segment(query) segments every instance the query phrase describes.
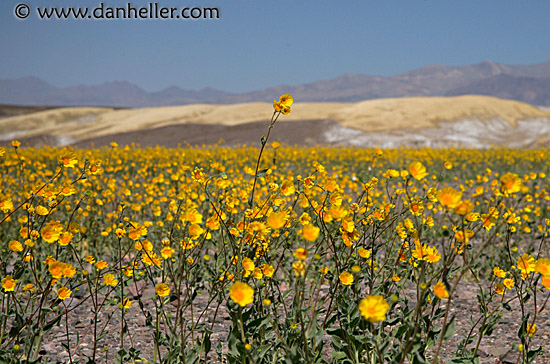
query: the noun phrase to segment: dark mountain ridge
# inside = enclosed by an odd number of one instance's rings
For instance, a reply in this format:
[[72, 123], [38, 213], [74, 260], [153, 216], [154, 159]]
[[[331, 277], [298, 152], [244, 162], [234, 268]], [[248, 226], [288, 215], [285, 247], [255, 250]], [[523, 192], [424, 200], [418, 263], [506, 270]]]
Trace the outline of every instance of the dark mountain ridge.
[[200, 103], [215, 104], [267, 101], [282, 93], [289, 93], [301, 102], [355, 102], [369, 99], [420, 96], [452, 96], [470, 94], [479, 94], [520, 101], [542, 106], [550, 106], [550, 62], [532, 65], [507, 65], [486, 61], [478, 64], [465, 66], [447, 66], [439, 64], [431, 65], [388, 77], [359, 74], [344, 74], [333, 79], [319, 81], [301, 85], [283, 85], [251, 92], [237, 94], [209, 88], [198, 90], [188, 90], [173, 86], [157, 92], [147, 92], [135, 85], [124, 81], [107, 82], [99, 85], [80, 85], [63, 88], [53, 86], [36, 77], [28, 77], [16, 79], [0, 79], [0, 103], [19, 105], [102, 106], [125, 107], [146, 107], [180, 105]]

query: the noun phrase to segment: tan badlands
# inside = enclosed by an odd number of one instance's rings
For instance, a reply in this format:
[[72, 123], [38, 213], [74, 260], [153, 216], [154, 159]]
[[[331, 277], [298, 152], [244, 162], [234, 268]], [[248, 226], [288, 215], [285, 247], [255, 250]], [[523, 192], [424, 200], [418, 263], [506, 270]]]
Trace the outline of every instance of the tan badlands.
[[[280, 122], [294, 122], [302, 120], [331, 119], [347, 127], [367, 132], [409, 128], [424, 128], [437, 127], [439, 123], [473, 119], [482, 120], [502, 119], [515, 127], [517, 120], [524, 120], [540, 118], [550, 118], [550, 112], [525, 103], [484, 96], [470, 95], [455, 97], [427, 97], [395, 98], [371, 100], [354, 103], [305, 103], [295, 102], [290, 115], [280, 117]], [[8, 118], [0, 119], [0, 135], [15, 135], [19, 137], [27, 137], [46, 134], [69, 137], [75, 140], [81, 140], [131, 131], [141, 130], [170, 125], [193, 124], [210, 124], [233, 125], [268, 120], [272, 112], [272, 105], [268, 103], [244, 103], [229, 105], [212, 105], [202, 104], [179, 106], [116, 110], [112, 108], [88, 107], [73, 107], [61, 108]]]

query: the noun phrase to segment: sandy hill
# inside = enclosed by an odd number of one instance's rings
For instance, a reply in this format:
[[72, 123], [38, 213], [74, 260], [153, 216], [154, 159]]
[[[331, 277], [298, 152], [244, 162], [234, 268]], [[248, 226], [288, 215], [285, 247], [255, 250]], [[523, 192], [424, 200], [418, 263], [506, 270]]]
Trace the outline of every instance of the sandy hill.
[[345, 126], [365, 131], [411, 128], [424, 128], [437, 126], [439, 122], [453, 122], [465, 120], [474, 120], [487, 121], [499, 119], [506, 121], [512, 126], [517, 126], [517, 121], [538, 118], [550, 118], [550, 113], [539, 108], [525, 103], [509, 100], [504, 100], [488, 96], [468, 95], [455, 97], [430, 97], [394, 98], [371, 100], [360, 102], [338, 110], [335, 120]]
[[[384, 133], [394, 135], [399, 131], [405, 131], [409, 134], [424, 134], [428, 131], [439, 130], [437, 138], [441, 139], [441, 133], [454, 130], [448, 126], [467, 122], [470, 128], [477, 128], [481, 135], [489, 133], [496, 127], [499, 133], [508, 130], [510, 135], [517, 135], [517, 129], [523, 122], [534, 120], [550, 123], [550, 112], [525, 103], [484, 96], [460, 96], [456, 97], [424, 97], [381, 99], [352, 103], [295, 103], [291, 114], [279, 117], [280, 123], [295, 129], [306, 120], [310, 131], [313, 120], [324, 120], [323, 128], [329, 127], [326, 121], [331, 121], [333, 129], [336, 125], [340, 130], [324, 131], [330, 134], [323, 140], [312, 141], [318, 143], [338, 143], [338, 134], [347, 139], [363, 135], [382, 137]], [[240, 125], [240, 131], [246, 131], [246, 125], [256, 123], [267, 123], [271, 114], [272, 106], [268, 103], [246, 103], [229, 105], [210, 105], [206, 104], [138, 109], [119, 109], [91, 107], [74, 107], [60, 108], [0, 119], [0, 139], [7, 140], [15, 138], [22, 140], [44, 136], [52, 137], [62, 144], [70, 144], [100, 138], [116, 139], [118, 134], [159, 131], [163, 128], [178, 126], [183, 127], [180, 131], [185, 137], [185, 126], [203, 126], [199, 134], [217, 130], [226, 130], [218, 137], [223, 138], [229, 129]], [[226, 129], [213, 128], [212, 125], [222, 126]], [[250, 141], [255, 141], [257, 136], [250, 136]], [[158, 144], [163, 144], [160, 134]], [[219, 140], [212, 134], [211, 140]]]

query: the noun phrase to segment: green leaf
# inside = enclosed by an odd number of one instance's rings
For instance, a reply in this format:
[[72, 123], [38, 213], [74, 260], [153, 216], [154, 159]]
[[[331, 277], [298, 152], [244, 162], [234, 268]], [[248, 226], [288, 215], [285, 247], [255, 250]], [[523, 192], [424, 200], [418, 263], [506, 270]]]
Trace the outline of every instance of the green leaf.
[[332, 336], [335, 336], [343, 340], [344, 340], [345, 336], [344, 331], [340, 328], [331, 328], [326, 330], [327, 333]]
[[529, 363], [542, 353], [543, 349], [542, 345], [541, 347], [540, 345], [537, 349], [529, 350], [527, 354], [527, 362]]
[[204, 350], [206, 353], [210, 352], [211, 348], [211, 344], [210, 335], [209, 333], [205, 333], [203, 341], [204, 349]]
[[390, 319], [385, 322], [386, 325], [391, 326], [395, 325], [400, 322], [401, 322], [402, 318], [400, 317], [397, 317]]
[[527, 331], [527, 323], [530, 316], [530, 313], [526, 313], [528, 314], [524, 317], [523, 316], [522, 323], [518, 331], [518, 337], [521, 341], [521, 343], [525, 345], [525, 338]]
[[344, 352], [333, 352], [332, 354], [332, 358], [334, 361], [338, 361], [347, 358], [347, 354]]
[[257, 174], [257, 177], [263, 177], [265, 176], [267, 171], [268, 171], [268, 168], [264, 168], [266, 169], [259, 170]]
[[445, 341], [449, 339], [452, 335], [454, 333], [455, 327], [455, 316], [454, 314], [450, 321], [446, 326], [443, 332], [443, 340]]
[[97, 341], [98, 341], [104, 338], [105, 336], [106, 338], [107, 332], [105, 332], [101, 334], [97, 339]]
[[9, 336], [12, 337], [14, 337], [19, 334], [21, 330], [24, 326], [25, 325], [24, 322], [23, 318], [18, 314], [20, 313], [16, 313], [16, 316], [15, 321], [12, 327], [9, 332]]
[[413, 364], [425, 364], [426, 362], [426, 360], [423, 355], [419, 352], [417, 352], [414, 357], [412, 363]]
[[43, 331], [47, 332], [48, 331], [59, 323], [61, 319], [61, 315], [54, 320], [48, 324], [44, 326]]
[[317, 334], [320, 328], [319, 327], [317, 321], [313, 321], [311, 325], [306, 331], [306, 339], [311, 339], [317, 336]]

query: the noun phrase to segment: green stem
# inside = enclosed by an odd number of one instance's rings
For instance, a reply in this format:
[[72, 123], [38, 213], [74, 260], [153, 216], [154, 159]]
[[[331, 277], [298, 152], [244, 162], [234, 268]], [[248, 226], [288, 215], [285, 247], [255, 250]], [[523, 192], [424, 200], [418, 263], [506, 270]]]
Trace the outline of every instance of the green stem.
[[[243, 345], [246, 345], [246, 341], [244, 329], [242, 312], [242, 308], [240, 305], [238, 309], [239, 317], [239, 324], [241, 336], [241, 340]], [[243, 356], [242, 359], [242, 363], [245, 364], [246, 362], [246, 356]]]
[[5, 334], [6, 322], [8, 314], [9, 300], [10, 295], [8, 292], [7, 295], [3, 296], [5, 297], [7, 296], [6, 301], [7, 299], [7, 302], [4, 308], [5, 309], [4, 316], [2, 320], [2, 324], [0, 336], [0, 343], [4, 342], [3, 341], [3, 338]]
[[159, 297], [160, 305], [160, 307], [156, 306], [156, 317], [155, 330], [154, 351], [154, 361], [156, 362], [158, 357], [159, 359], [160, 357], [160, 349], [159, 345], [160, 335], [160, 320], [161, 314], [163, 307], [163, 301], [162, 297]]

